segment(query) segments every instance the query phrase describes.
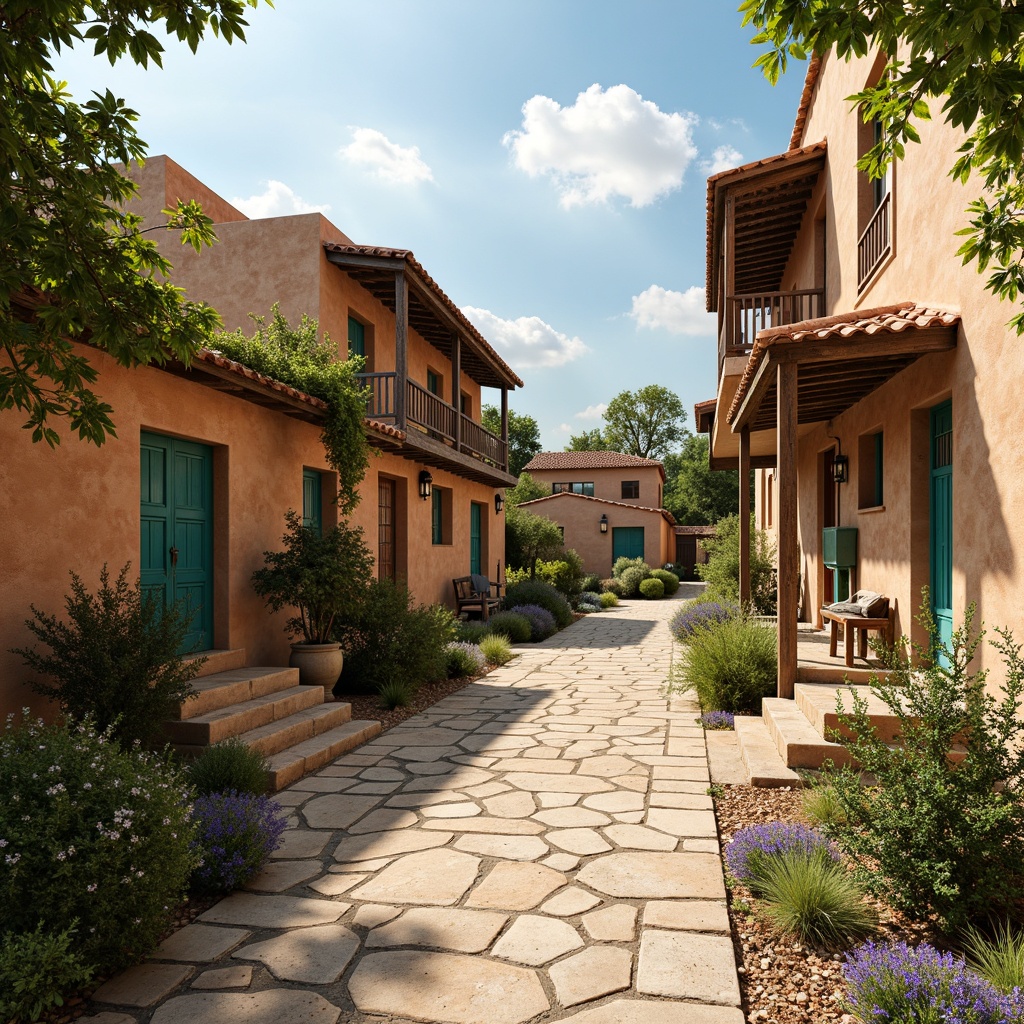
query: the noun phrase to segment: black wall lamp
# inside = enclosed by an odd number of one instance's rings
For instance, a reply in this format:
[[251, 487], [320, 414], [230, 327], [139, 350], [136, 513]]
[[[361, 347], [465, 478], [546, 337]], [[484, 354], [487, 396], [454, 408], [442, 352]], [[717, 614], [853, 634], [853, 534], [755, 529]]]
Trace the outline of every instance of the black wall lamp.
[[500, 514], [502, 510], [504, 502], [503, 495], [499, 492], [494, 495], [495, 514]]
[[420, 497], [424, 500], [428, 500], [431, 496], [432, 490], [432, 476], [428, 471], [424, 470], [419, 473], [418, 481]]
[[837, 446], [837, 454], [833, 457], [832, 468], [832, 475], [834, 484], [844, 484], [848, 482], [848, 476], [849, 462], [848, 457], [842, 454], [841, 442], [839, 438], [829, 432], [831, 428], [831, 420], [826, 427], [826, 436], [835, 441]]
[[599, 521], [599, 526], [601, 534], [607, 534], [609, 525], [609, 522], [606, 514], [602, 514]]

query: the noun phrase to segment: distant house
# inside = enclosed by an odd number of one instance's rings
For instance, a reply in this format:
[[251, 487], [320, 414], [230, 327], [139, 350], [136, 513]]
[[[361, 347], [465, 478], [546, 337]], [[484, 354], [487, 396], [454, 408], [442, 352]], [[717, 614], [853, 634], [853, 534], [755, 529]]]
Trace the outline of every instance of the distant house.
[[616, 452], [539, 452], [523, 469], [536, 481], [550, 487], [551, 494], [520, 506], [552, 519], [562, 528], [566, 547], [576, 549], [587, 569], [604, 577], [610, 575], [613, 562], [620, 557], [641, 557], [654, 567], [675, 561], [675, 519], [661, 506], [665, 479], [664, 466], [659, 461]]

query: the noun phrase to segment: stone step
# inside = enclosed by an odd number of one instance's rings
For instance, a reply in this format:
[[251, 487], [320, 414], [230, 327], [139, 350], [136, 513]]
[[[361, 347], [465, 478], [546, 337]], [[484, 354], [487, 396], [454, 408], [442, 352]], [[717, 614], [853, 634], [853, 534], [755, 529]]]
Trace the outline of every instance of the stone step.
[[298, 669], [275, 667], [247, 667], [227, 670], [198, 678], [192, 682], [197, 695], [183, 704], [179, 710], [179, 720], [187, 720], [255, 698], [296, 687], [299, 683]]
[[164, 733], [170, 742], [178, 746], [200, 747], [246, 733], [285, 719], [301, 711], [324, 704], [323, 687], [299, 685], [253, 698], [180, 721], [165, 723]]
[[[849, 686], [797, 683], [794, 689], [794, 701], [812, 726], [823, 739], [840, 729], [837, 708], [837, 699], [841, 697], [845, 712], [853, 712], [853, 695]], [[867, 712], [878, 735], [885, 743], [891, 743], [899, 736], [899, 719], [883, 701], [866, 686], [854, 686], [852, 690], [867, 703]], [[844, 730], [844, 735], [850, 736], [849, 730]]]
[[351, 705], [343, 702], [317, 704], [282, 719], [240, 734], [239, 739], [268, 757], [348, 723], [351, 719]]
[[352, 720], [281, 751], [270, 757], [270, 770], [268, 774], [268, 788], [272, 791], [279, 790], [305, 775], [322, 767], [332, 760], [378, 735], [383, 730], [379, 721]]
[[758, 717], [736, 716], [734, 725], [740, 754], [751, 786], [766, 788], [777, 788], [785, 786], [798, 786], [802, 784], [800, 776], [788, 767], [780, 755], [763, 719]]
[[212, 649], [199, 652], [183, 659], [186, 664], [201, 658], [207, 659], [197, 673], [197, 679], [226, 671], [245, 667], [245, 649]]
[[794, 700], [779, 698], [765, 698], [762, 702], [762, 719], [774, 743], [776, 751], [789, 768], [820, 769], [826, 761], [831, 761], [837, 768], [852, 763], [852, 759], [844, 746], [824, 739], [811, 723]]

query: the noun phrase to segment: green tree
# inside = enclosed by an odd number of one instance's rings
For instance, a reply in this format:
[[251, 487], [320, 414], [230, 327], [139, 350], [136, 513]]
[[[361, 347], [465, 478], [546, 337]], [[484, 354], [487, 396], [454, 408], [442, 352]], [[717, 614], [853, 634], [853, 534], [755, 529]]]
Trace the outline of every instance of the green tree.
[[[522, 471], [524, 466], [542, 449], [539, 426], [535, 418], [526, 414], [519, 414], [509, 408], [508, 417], [508, 445], [509, 473], [518, 476]], [[487, 404], [482, 407], [481, 421], [486, 430], [501, 437], [501, 417], [499, 409], [495, 406]]]
[[525, 502], [535, 500], [546, 496], [551, 493], [550, 488], [538, 482], [529, 474], [525, 472], [521, 472], [516, 486], [508, 490], [505, 497], [506, 506], [517, 506]]
[[544, 516], [536, 514], [514, 505], [506, 508], [506, 561], [509, 566], [529, 569], [531, 578], [535, 577], [537, 560], [552, 561], [562, 554], [564, 544], [561, 531], [555, 522]]
[[[739, 559], [740, 519], [738, 515], [732, 515], [718, 521], [714, 538], [704, 538], [701, 542], [708, 554], [708, 563], [696, 567], [697, 576], [707, 583], [706, 599], [737, 603], [739, 596]], [[750, 542], [750, 577], [752, 610], [759, 614], [775, 614], [777, 599], [776, 549], [766, 531], [756, 529], [753, 516], [749, 520]]]
[[576, 435], [570, 435], [570, 443], [564, 447], [566, 451], [606, 451], [612, 449], [599, 427]]
[[[687, 432], [680, 451], [666, 455], [663, 460], [666, 474], [663, 503], [679, 523], [686, 525], [712, 525], [727, 516], [738, 513], [739, 476], [737, 471], [712, 471], [709, 464], [709, 436], [701, 434], [694, 435]], [[752, 474], [748, 485], [752, 490]]]
[[643, 458], [660, 459], [685, 437], [686, 412], [678, 395], [661, 385], [652, 384], [639, 389], [635, 392], [622, 391], [610, 401], [604, 415], [605, 424], [603, 435], [609, 449]]
[[[769, 47], [755, 62], [774, 85], [790, 59], [802, 60], [812, 53], [824, 54], [834, 48], [838, 57], [848, 60], [877, 50], [890, 56], [878, 83], [848, 98], [867, 122], [878, 121], [883, 127], [880, 140], [857, 164], [874, 179], [882, 176], [891, 160], [904, 157], [905, 143], [921, 141], [915, 124], [930, 118], [930, 101], [939, 103], [945, 122], [966, 134], [949, 175], [966, 183], [976, 171], [980, 196], [968, 205], [969, 225], [958, 233], [967, 236], [959, 251], [964, 263], [975, 262], [980, 273], [992, 268], [985, 287], [1001, 298], [1015, 301], [1024, 291], [1024, 183], [1018, 172], [1024, 157], [1024, 120], [1021, 116], [1021, 98], [1024, 93], [1024, 7], [999, 0], [967, 0], [958, 4], [942, 0], [908, 0], [898, 3], [864, 3], [859, 0], [744, 0], [740, 7], [744, 23], [758, 29], [752, 43]], [[1010, 320], [1018, 333], [1024, 332], [1023, 311]]]
[[[84, 340], [126, 366], [190, 359], [220, 323], [214, 309], [189, 301], [165, 279], [172, 266], [144, 236], [139, 217], [125, 210], [137, 189], [121, 171], [133, 161], [141, 162], [147, 147], [135, 132], [136, 113], [108, 91], [80, 104], [52, 74], [51, 56], [86, 39], [113, 64], [125, 55], [142, 67], [161, 63], [162, 46], [149, 29], [159, 25], [195, 50], [208, 30], [228, 41], [244, 38], [244, 10], [259, 0], [198, 0], [145, 3], [140, 0], [49, 0], [45, 3], [0, 0], [0, 326], [0, 410], [19, 410], [34, 440], [56, 445], [61, 440], [53, 421], [64, 418], [80, 438], [99, 445], [115, 433], [111, 407], [93, 392], [97, 368], [71, 344]], [[182, 241], [198, 249], [214, 240], [212, 225], [195, 202], [181, 203], [165, 211], [168, 230], [180, 231]]]

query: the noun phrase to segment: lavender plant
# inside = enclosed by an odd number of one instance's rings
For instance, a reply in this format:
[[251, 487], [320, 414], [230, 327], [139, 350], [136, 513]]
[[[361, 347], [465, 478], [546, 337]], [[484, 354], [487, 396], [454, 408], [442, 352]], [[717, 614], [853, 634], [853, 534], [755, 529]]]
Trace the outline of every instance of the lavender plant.
[[757, 895], [760, 891], [760, 883], [763, 877], [765, 861], [770, 858], [779, 858], [796, 853], [834, 861], [839, 861], [839, 850], [819, 832], [802, 824], [777, 821], [767, 824], [749, 826], [739, 830], [726, 848], [726, 860], [731, 874]]
[[718, 602], [695, 599], [684, 604], [676, 611], [669, 621], [669, 628], [675, 638], [681, 642], [687, 641], [697, 630], [726, 621], [738, 615], [738, 608], [732, 605]]
[[198, 831], [194, 847], [202, 859], [193, 876], [193, 884], [197, 889], [207, 892], [229, 892], [247, 882], [261, 870], [273, 851], [279, 847], [286, 824], [280, 805], [266, 797], [232, 791], [198, 797], [193, 808]]
[[474, 675], [482, 672], [486, 664], [486, 660], [478, 644], [462, 641], [453, 641], [446, 646], [447, 664], [447, 674], [449, 678], [455, 678]]
[[553, 635], [557, 630], [556, 621], [549, 611], [537, 605], [524, 604], [515, 607], [515, 613], [523, 617], [529, 622], [531, 630], [530, 641], [539, 642]]
[[699, 720], [706, 730], [730, 730], [734, 728], [735, 717], [733, 713], [726, 711], [710, 711], [701, 715]]

